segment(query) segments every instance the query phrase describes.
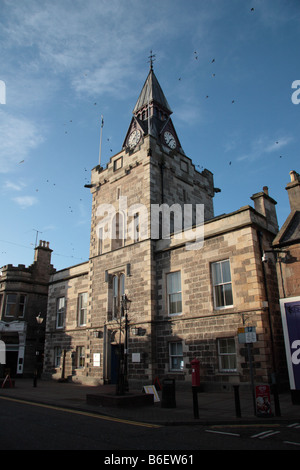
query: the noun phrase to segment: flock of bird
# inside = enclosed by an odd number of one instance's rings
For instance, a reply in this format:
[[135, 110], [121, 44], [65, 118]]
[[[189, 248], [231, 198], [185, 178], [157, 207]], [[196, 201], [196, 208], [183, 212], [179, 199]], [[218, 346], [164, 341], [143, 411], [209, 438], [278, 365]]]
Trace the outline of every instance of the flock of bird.
[[[198, 61], [198, 53], [195, 49], [193, 56], [194, 56], [194, 60]], [[51, 182], [47, 178], [46, 183], [53, 186], [56, 186], [56, 183]], [[65, 130], [64, 133], [68, 135], [69, 130], [66, 129], [67, 123], [64, 123]], [[71, 214], [73, 211], [72, 205], [67, 207]], [[217, 61], [213, 57], [210, 63], [213, 64]], [[236, 99], [232, 99], [230, 104], [234, 104], [236, 101]], [[214, 71], [212, 74], [211, 74], [213, 78], [217, 75]], [[85, 183], [89, 181], [89, 180], [90, 179], [85, 176]], [[25, 160], [21, 160], [18, 164], [22, 164], [26, 161]], [[256, 10], [252, 7], [249, 11], [253, 12]], [[70, 119], [68, 124], [72, 124], [73, 120], [71, 119]], [[209, 95], [205, 95], [205, 99], [209, 99]], [[93, 106], [97, 106], [97, 102], [93, 102]], [[110, 152], [114, 152], [112, 148], [110, 148]], [[85, 168], [84, 169], [84, 173], [85, 172], [89, 171]], [[229, 165], [232, 165], [232, 162], [230, 160]], [[181, 79], [183, 78], [179, 77], [179, 81], [183, 80]], [[109, 140], [111, 139], [107, 138], [107, 142], [111, 141]], [[279, 144], [278, 140], [277, 142], [276, 140], [276, 144]], [[36, 193], [40, 190], [36, 189]], [[280, 155], [280, 158], [282, 158], [282, 155]], [[79, 200], [82, 201], [82, 199]]]

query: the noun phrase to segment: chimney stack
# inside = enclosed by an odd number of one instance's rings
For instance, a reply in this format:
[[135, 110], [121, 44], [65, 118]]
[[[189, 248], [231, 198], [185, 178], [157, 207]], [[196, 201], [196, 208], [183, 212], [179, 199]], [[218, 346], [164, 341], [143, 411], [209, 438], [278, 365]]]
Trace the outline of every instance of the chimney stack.
[[300, 211], [300, 175], [295, 171], [290, 171], [290, 176], [291, 182], [287, 184], [286, 189], [288, 192], [291, 212], [295, 210]]
[[277, 202], [269, 196], [268, 187], [264, 185], [263, 191], [255, 194], [250, 198], [254, 201], [254, 206], [256, 211], [265, 216], [268, 224], [268, 229], [274, 233], [277, 233], [279, 228], [278, 223], [276, 210], [276, 206]]
[[53, 270], [53, 266], [51, 264], [51, 257], [52, 251], [49, 247], [49, 242], [41, 240], [38, 245], [35, 249], [35, 253], [33, 266], [34, 270], [36, 276], [42, 279], [48, 280], [50, 275]]

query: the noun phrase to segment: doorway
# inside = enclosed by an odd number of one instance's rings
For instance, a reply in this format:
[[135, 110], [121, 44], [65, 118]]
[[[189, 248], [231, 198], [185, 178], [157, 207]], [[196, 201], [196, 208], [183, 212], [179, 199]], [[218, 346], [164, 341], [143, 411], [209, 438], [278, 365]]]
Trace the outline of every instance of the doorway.
[[[112, 384], [116, 384], [118, 380], [119, 367], [120, 353], [120, 345], [118, 344], [111, 344], [111, 374], [110, 381]], [[122, 343], [121, 345], [121, 354], [122, 354], [124, 350], [124, 346]]]

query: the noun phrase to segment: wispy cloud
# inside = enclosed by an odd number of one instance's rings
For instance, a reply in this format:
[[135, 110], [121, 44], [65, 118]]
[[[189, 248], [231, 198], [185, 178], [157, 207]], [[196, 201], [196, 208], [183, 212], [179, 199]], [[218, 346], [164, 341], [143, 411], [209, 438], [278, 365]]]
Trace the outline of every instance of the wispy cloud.
[[36, 197], [30, 196], [19, 196], [21, 197], [16, 197], [12, 199], [23, 209], [25, 209], [34, 205], [37, 204], [38, 201]]
[[13, 192], [18, 191], [18, 192], [22, 190], [26, 187], [26, 184], [24, 182], [20, 181], [6, 181], [3, 186], [3, 188], [4, 190], [15, 191]]
[[260, 136], [251, 143], [250, 147], [248, 152], [241, 155], [236, 159], [239, 161], [243, 161], [247, 160], [252, 162], [257, 160], [257, 159], [272, 153], [280, 150], [288, 145], [293, 140], [292, 137], [287, 136], [283, 136], [277, 139], [272, 139], [269, 137], [264, 136]]
[[36, 124], [28, 119], [15, 116], [6, 112], [0, 110], [0, 140], [1, 144], [0, 149], [0, 173], [7, 173], [12, 170], [25, 159], [29, 156], [30, 151], [34, 149], [43, 142], [43, 137], [36, 125]]
[[114, 0], [102, 1], [88, 0], [84, 3], [76, 0], [53, 1], [42, 7], [40, 1], [30, 0], [30, 6], [20, 3], [15, 6], [7, 1], [6, 6], [9, 11], [9, 19], [2, 29], [6, 37], [6, 57], [12, 69], [16, 66], [12, 63], [10, 51], [16, 50], [28, 59], [19, 64], [25, 77], [29, 75], [31, 77], [50, 74], [55, 80], [59, 80], [61, 75], [68, 76], [72, 85], [76, 90], [94, 92], [118, 92], [118, 87], [131, 69], [133, 75], [138, 54], [144, 51], [145, 43], [164, 30], [163, 18], [151, 23], [151, 28], [146, 23], [140, 30], [140, 35], [136, 35], [136, 26], [144, 23], [144, 9], [142, 4], [137, 8], [131, 8], [136, 2], [129, 0], [122, 2]]
[[[11, 2], [2, 0], [6, 7], [6, 22], [3, 26], [2, 33], [6, 38], [6, 51], [0, 53], [5, 56], [11, 69], [15, 69], [15, 63], [11, 58], [17, 56], [27, 58], [19, 62], [20, 76], [28, 77], [36, 83], [37, 92], [43, 91], [41, 76], [50, 83], [50, 77], [58, 84], [62, 79], [65, 85], [67, 79], [75, 91], [91, 95], [109, 93], [119, 97], [129, 82], [128, 78], [135, 77], [142, 60], [147, 61], [145, 54], [153, 47], [160, 48], [160, 60], [163, 54], [162, 42], [179, 40], [178, 26], [173, 18], [179, 6], [174, 4], [170, 15], [169, 1], [165, 3], [160, 0], [152, 0], [150, 8], [148, 3], [137, 0], [87, 0], [83, 2], [79, 0], [53, 0], [44, 4], [38, 0], [30, 0], [29, 5], [25, 2]], [[186, 24], [191, 24], [191, 30], [198, 30], [197, 40], [207, 22], [207, 9], [203, 6], [201, 19], [191, 16], [188, 8], [181, 13], [181, 19]], [[48, 88], [44, 89], [44, 93], [48, 93]]]

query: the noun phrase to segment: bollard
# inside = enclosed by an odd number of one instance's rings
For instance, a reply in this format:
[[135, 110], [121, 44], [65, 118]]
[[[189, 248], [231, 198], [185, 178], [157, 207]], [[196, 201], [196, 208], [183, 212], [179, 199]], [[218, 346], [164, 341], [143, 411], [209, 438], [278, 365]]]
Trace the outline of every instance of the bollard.
[[273, 395], [275, 408], [275, 414], [278, 418], [279, 417], [281, 416], [281, 412], [279, 398], [278, 390], [277, 385], [278, 384], [275, 383], [271, 384], [271, 391]]
[[175, 380], [173, 379], [164, 379], [163, 381], [162, 396], [161, 406], [164, 408], [175, 408], [176, 406], [175, 385]]
[[234, 391], [235, 403], [236, 417], [241, 417], [240, 399], [239, 394], [239, 385], [233, 385]]
[[195, 419], [199, 418], [198, 398], [198, 387], [194, 386], [192, 386], [193, 402], [193, 407], [194, 417]]

